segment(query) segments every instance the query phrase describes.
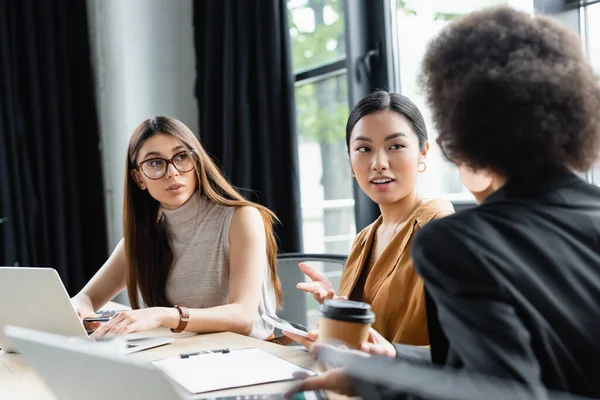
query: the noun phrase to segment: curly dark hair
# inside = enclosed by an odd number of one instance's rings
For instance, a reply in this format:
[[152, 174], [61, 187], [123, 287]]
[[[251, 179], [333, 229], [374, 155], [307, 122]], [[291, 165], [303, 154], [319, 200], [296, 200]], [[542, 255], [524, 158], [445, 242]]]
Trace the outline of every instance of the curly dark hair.
[[585, 58], [579, 38], [548, 16], [532, 16], [507, 7], [499, 7], [472, 13], [448, 25], [430, 44], [424, 59], [422, 80], [439, 136], [437, 141], [445, 155], [450, 161], [463, 162], [475, 169], [487, 169], [511, 178], [537, 175], [551, 168], [568, 168], [583, 171], [591, 167], [597, 157], [600, 143], [600, 89], [592, 69]]

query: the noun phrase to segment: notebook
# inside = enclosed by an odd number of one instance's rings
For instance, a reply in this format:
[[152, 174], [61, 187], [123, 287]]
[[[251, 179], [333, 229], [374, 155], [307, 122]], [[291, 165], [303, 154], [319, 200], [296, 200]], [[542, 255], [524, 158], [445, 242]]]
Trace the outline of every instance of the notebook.
[[168, 376], [192, 393], [197, 394], [217, 390], [282, 381], [293, 380], [296, 373], [305, 373], [309, 375], [317, 375], [314, 371], [309, 370], [275, 356], [256, 348], [237, 349], [222, 353], [214, 353], [202, 354], [185, 358], [171, 358], [153, 362], [154, 366], [161, 370]]

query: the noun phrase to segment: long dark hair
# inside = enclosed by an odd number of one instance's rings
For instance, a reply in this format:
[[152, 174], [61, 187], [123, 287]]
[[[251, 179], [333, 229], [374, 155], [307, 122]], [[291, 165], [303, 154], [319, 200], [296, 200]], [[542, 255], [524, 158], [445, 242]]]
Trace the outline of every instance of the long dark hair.
[[159, 116], [143, 122], [135, 129], [130, 139], [126, 163], [123, 213], [124, 237], [127, 265], [127, 286], [130, 303], [133, 309], [140, 308], [138, 291], [147, 306], [173, 306], [166, 293], [166, 284], [172, 267], [173, 253], [167, 236], [164, 217], [160, 214], [160, 204], [146, 191], [139, 188], [131, 175], [131, 171], [138, 168], [136, 162], [138, 154], [145, 141], [156, 134], [169, 134], [179, 139], [194, 156], [196, 162], [194, 167], [200, 192], [206, 199], [221, 205], [233, 207], [251, 206], [257, 208], [261, 213], [265, 227], [267, 256], [273, 286], [275, 291], [277, 304], [281, 304], [282, 296], [281, 285], [277, 275], [277, 245], [272, 226], [277, 217], [265, 207], [247, 200], [228, 182], [208, 155], [190, 129], [181, 122], [173, 118]]
[[397, 93], [380, 90], [372, 93], [358, 102], [352, 110], [348, 119], [346, 127], [346, 140], [348, 151], [350, 146], [350, 139], [352, 131], [357, 123], [365, 116], [371, 114], [388, 110], [393, 111], [397, 113], [408, 120], [418, 138], [420, 151], [424, 149], [428, 139], [428, 135], [423, 117], [417, 106], [407, 97]]

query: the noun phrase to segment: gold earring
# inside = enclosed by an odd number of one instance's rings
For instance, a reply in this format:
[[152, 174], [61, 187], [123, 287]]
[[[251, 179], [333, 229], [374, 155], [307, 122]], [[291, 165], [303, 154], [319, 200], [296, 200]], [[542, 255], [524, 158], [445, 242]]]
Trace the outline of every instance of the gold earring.
[[[422, 173], [426, 171], [427, 167], [426, 163], [423, 161], [422, 161], [419, 163], [418, 172]], [[420, 169], [419, 168], [422, 164], [424, 168]]]

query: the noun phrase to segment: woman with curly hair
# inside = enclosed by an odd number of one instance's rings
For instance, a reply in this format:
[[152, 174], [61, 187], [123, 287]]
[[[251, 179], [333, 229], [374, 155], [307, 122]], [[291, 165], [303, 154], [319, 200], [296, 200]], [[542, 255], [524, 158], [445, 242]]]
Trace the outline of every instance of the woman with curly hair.
[[[502, 392], [517, 382], [530, 390], [531, 397], [540, 398], [548, 390], [600, 398], [600, 188], [579, 178], [573, 171], [587, 171], [596, 160], [600, 146], [600, 89], [577, 37], [548, 16], [532, 16], [504, 7], [472, 13], [448, 25], [430, 45], [423, 62], [423, 81], [439, 135], [438, 142], [447, 158], [458, 166], [463, 184], [475, 195], [479, 206], [427, 224], [417, 234], [412, 251], [415, 269], [424, 281], [427, 297], [427, 310], [431, 347], [430, 362], [444, 367], [447, 380], [435, 380], [450, 389], [449, 382], [462, 382], [442, 398], [456, 398], [477, 386], [482, 374], [502, 379], [506, 386], [490, 394], [483, 386], [478, 398], [516, 398], [515, 392]], [[342, 370], [332, 370], [319, 377], [305, 381], [303, 387], [325, 386], [367, 398], [398, 398], [398, 391], [386, 392], [362, 380], [351, 380]], [[424, 386], [422, 364], [412, 360], [419, 352], [383, 342], [371, 352], [401, 357], [400, 364], [415, 363], [414, 375], [398, 376], [395, 387], [404, 387], [403, 392], [422, 395], [436, 389], [436, 385]]]

